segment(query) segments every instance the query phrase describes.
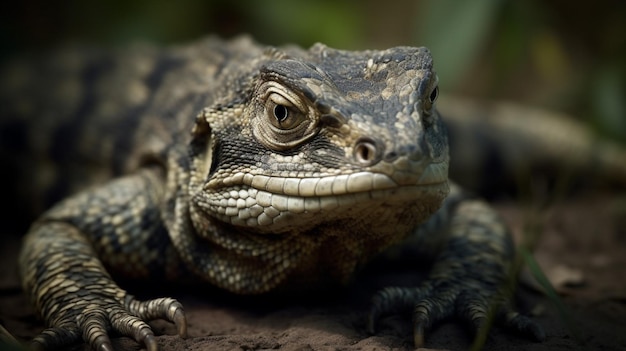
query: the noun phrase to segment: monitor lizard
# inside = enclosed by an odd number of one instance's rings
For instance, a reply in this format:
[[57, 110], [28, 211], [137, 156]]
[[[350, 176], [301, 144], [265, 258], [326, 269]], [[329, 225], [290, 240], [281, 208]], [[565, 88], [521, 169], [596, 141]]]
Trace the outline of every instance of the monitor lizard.
[[151, 351], [159, 348], [147, 320], [162, 318], [175, 324], [181, 337], [187, 336], [184, 307], [172, 297], [140, 301], [119, 287], [109, 273], [139, 279], [173, 280], [191, 276], [236, 294], [256, 294], [328, 284], [348, 284], [356, 272], [385, 249], [408, 238], [417, 251], [436, 258], [427, 280], [417, 287], [387, 287], [373, 296], [367, 329], [374, 334], [380, 316], [412, 310], [415, 347], [424, 345], [426, 332], [438, 321], [453, 316], [465, 321], [475, 333], [483, 328], [491, 314], [497, 323], [540, 341], [546, 337], [540, 325], [516, 311], [506, 290], [515, 251], [511, 236], [495, 210], [448, 179], [449, 156], [447, 132], [436, 107], [439, 89], [431, 55], [427, 48], [397, 47], [386, 50], [344, 51], [317, 44], [308, 49], [264, 47], [245, 37], [228, 41], [210, 38], [186, 45], [160, 49], [142, 46], [115, 53], [85, 50], [63, 51], [34, 65], [18, 62], [3, 74], [12, 98], [3, 100], [4, 111], [19, 121], [29, 121], [29, 147], [39, 168], [25, 182], [33, 188], [47, 187], [64, 194], [89, 186], [51, 207], [33, 223], [23, 241], [19, 264], [25, 291], [48, 327], [32, 341], [37, 348], [54, 348], [83, 340], [97, 350], [112, 350], [109, 334], [114, 331], [132, 338]]

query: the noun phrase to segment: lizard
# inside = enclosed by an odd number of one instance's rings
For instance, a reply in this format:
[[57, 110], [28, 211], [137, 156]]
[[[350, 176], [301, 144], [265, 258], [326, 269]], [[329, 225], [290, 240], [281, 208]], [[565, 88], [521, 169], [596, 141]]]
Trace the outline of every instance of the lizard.
[[[424, 346], [426, 332], [438, 321], [453, 316], [465, 321], [475, 333], [486, 327], [490, 314], [501, 325], [541, 341], [546, 336], [540, 325], [516, 311], [505, 291], [515, 252], [506, 224], [486, 202], [471, 195], [448, 179], [449, 159], [447, 132], [436, 106], [439, 90], [431, 55], [427, 48], [397, 47], [385, 50], [344, 51], [317, 44], [306, 50], [291, 46], [282, 48], [264, 47], [246, 37], [228, 41], [209, 38], [189, 45], [163, 49], [142, 48], [112, 55], [73, 50], [43, 62], [43, 71], [17, 64], [4, 76], [17, 97], [3, 102], [5, 112], [37, 120], [37, 127], [29, 136], [34, 145], [46, 153], [67, 161], [67, 167], [32, 174], [32, 186], [60, 182], [67, 193], [75, 186], [98, 183], [57, 203], [35, 221], [24, 238], [19, 263], [24, 289], [48, 327], [32, 341], [36, 348], [50, 349], [82, 341], [99, 350], [112, 350], [109, 334], [115, 332], [132, 338], [149, 350], [159, 349], [147, 320], [162, 318], [175, 324], [181, 337], [187, 336], [184, 307], [172, 297], [140, 301], [114, 283], [111, 272], [133, 278], [172, 280], [188, 275], [236, 294], [261, 294], [325, 284], [348, 284], [357, 271], [388, 248], [408, 238], [415, 248], [436, 257], [428, 279], [416, 287], [387, 287], [373, 296], [367, 329], [374, 334], [380, 316], [412, 310], [415, 347]], [[54, 135], [50, 135], [50, 125], [57, 125]], [[47, 87], [47, 78], [58, 83]]]

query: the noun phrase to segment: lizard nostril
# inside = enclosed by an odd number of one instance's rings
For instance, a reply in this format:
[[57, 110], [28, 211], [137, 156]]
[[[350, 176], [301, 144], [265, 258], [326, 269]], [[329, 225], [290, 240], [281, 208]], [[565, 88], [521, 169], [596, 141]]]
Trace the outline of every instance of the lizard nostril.
[[378, 162], [379, 156], [381, 154], [379, 149], [376, 145], [375, 141], [369, 138], [361, 138], [356, 144], [354, 148], [354, 156], [355, 160], [361, 164], [366, 165], [371, 165]]

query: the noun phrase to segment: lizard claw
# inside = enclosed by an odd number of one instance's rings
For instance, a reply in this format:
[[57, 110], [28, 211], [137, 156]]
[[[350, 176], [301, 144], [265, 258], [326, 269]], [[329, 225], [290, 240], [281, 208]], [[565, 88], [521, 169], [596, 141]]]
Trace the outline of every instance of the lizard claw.
[[86, 307], [82, 314], [77, 317], [78, 328], [82, 331], [83, 339], [89, 343], [93, 349], [101, 351], [114, 351], [108, 334], [108, 330], [110, 327], [109, 319], [105, 310], [96, 305], [92, 305], [87, 307]]
[[403, 314], [406, 310], [415, 306], [415, 301], [421, 300], [424, 296], [426, 291], [430, 291], [430, 286], [426, 285], [421, 289], [415, 289], [395, 287], [389, 287], [381, 290], [373, 297], [371, 310], [368, 318], [367, 329], [368, 333], [375, 334], [378, 321], [382, 316], [392, 314]]
[[417, 349], [423, 347], [425, 338], [424, 333], [424, 327], [422, 324], [416, 323], [414, 326], [413, 338], [414, 340], [414, 348]]
[[127, 309], [133, 314], [144, 320], [164, 319], [175, 324], [178, 333], [181, 338], [187, 338], [187, 325], [186, 318], [182, 304], [176, 300], [171, 298], [162, 298], [146, 301], [140, 301], [136, 300], [131, 296], [127, 294], [126, 303]]
[[368, 334], [373, 335], [376, 333], [376, 323], [379, 317], [379, 316], [372, 311], [369, 315], [368, 318], [366, 328]]
[[108, 334], [109, 330], [114, 330], [125, 336], [131, 337], [137, 342], [145, 346], [148, 351], [157, 351], [159, 348], [150, 326], [141, 319], [133, 315], [118, 305], [112, 305], [105, 310], [98, 306], [94, 306], [85, 310], [82, 314], [78, 316], [78, 326], [83, 332], [83, 339], [87, 341], [91, 345], [93, 349], [101, 351], [114, 351]]
[[373, 305], [368, 320], [368, 333], [375, 333], [377, 319], [384, 315], [399, 313], [403, 313], [406, 309], [413, 308], [413, 339], [415, 348], [424, 347], [425, 333], [436, 323], [455, 314], [469, 323], [473, 332], [477, 335], [486, 327], [490, 309], [496, 307], [498, 308], [497, 318], [506, 327], [513, 329], [538, 341], [545, 339], [545, 334], [540, 326], [530, 319], [516, 312], [506, 303], [502, 303], [498, 293], [487, 290], [473, 290], [458, 286], [453, 287], [445, 283], [432, 285], [426, 284], [420, 288], [402, 288], [394, 287], [381, 290], [374, 296]]
[[108, 337], [103, 337], [102, 340], [96, 340], [97, 350], [100, 351], [114, 351], [114, 349]]
[[150, 333], [143, 338], [143, 342], [146, 347], [146, 351], [158, 351], [159, 347], [153, 334], [151, 333]]
[[178, 335], [182, 338], [185, 339], [188, 337], [187, 326], [186, 318], [184, 313], [182, 309], [177, 309], [174, 314], [173, 319], [174, 324], [177, 328]]
[[48, 328], [33, 340], [32, 347], [39, 350], [61, 348], [65, 345], [83, 340], [89, 344], [92, 349], [100, 351], [114, 351], [108, 332], [114, 331], [122, 335], [130, 337], [143, 346], [148, 351], [158, 351], [159, 347], [155, 336], [150, 326], [144, 321], [158, 319], [164, 319], [175, 324], [179, 335], [183, 338], [187, 338], [187, 323], [182, 305], [176, 299], [162, 298], [145, 301], [139, 301], [127, 294], [122, 303], [112, 299], [106, 299], [76, 308], [60, 318], [53, 328]]
[[499, 317], [505, 321], [506, 326], [521, 333], [525, 335], [530, 335], [534, 341], [542, 341], [546, 339], [546, 335], [544, 329], [530, 318], [526, 316], [522, 315], [515, 311], [509, 306], [506, 306], [500, 313]]

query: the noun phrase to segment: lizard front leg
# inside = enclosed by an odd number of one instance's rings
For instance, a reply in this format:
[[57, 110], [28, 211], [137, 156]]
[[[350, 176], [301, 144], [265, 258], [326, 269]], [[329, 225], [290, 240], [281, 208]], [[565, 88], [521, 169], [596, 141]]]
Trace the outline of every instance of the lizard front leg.
[[515, 311], [510, 301], [511, 294], [506, 295], [514, 252], [512, 239], [505, 225], [494, 210], [482, 200], [466, 198], [457, 187], [453, 185], [451, 194], [439, 212], [416, 233], [423, 240], [438, 240], [430, 237], [443, 231], [448, 235], [443, 237], [442, 249], [437, 258], [427, 280], [418, 288], [392, 287], [381, 290], [374, 297], [369, 322], [370, 333], [374, 332], [377, 320], [383, 315], [413, 308], [414, 342], [416, 348], [424, 345], [424, 332], [440, 321], [449, 317], [455, 316], [467, 321], [473, 331], [477, 333], [484, 327], [492, 311], [500, 324], [540, 340], [546, 338], [543, 330], [533, 321]]
[[144, 321], [160, 318], [176, 323], [180, 336], [186, 336], [186, 324], [182, 305], [174, 299], [163, 298], [146, 301], [139, 301], [115, 284], [104, 266], [117, 270], [125, 269], [131, 277], [146, 277], [154, 273], [149, 270], [165, 272], [170, 250], [167, 235], [158, 221], [158, 205], [160, 181], [155, 172], [145, 171], [135, 175], [117, 180], [103, 187], [77, 195], [55, 206], [34, 224], [25, 238], [19, 261], [23, 284], [37, 310], [44, 319], [48, 328], [33, 340], [34, 347], [47, 349], [54, 348], [83, 340], [97, 350], [113, 350], [108, 334], [113, 331], [133, 338], [149, 350], [159, 349], [152, 330]]

